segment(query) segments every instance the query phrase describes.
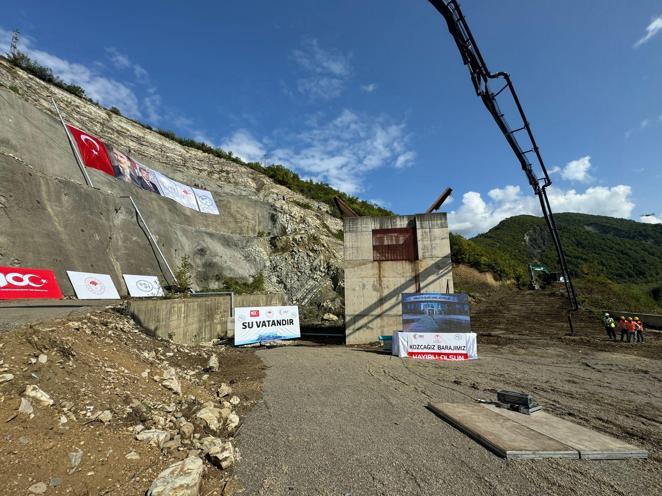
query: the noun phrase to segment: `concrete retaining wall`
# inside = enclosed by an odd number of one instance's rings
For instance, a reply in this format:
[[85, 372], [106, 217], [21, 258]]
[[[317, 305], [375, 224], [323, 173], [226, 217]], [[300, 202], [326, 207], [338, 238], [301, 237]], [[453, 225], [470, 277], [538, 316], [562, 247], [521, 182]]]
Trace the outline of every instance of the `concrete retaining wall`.
[[630, 317], [638, 316], [643, 322], [646, 327], [652, 327], [658, 329], [662, 329], [662, 315], [650, 314], [636, 313], [620, 311], [616, 311], [604, 310], [604, 312], [609, 312], [611, 316], [617, 319], [621, 316]]
[[[170, 339], [179, 344], [196, 344], [233, 335], [233, 314], [230, 294], [206, 297], [177, 299], [149, 300], [132, 300], [128, 302], [128, 309], [135, 320], [153, 336], [165, 339]], [[234, 295], [234, 307], [252, 306], [274, 306], [286, 304], [283, 294], [258, 294], [256, 295]]]

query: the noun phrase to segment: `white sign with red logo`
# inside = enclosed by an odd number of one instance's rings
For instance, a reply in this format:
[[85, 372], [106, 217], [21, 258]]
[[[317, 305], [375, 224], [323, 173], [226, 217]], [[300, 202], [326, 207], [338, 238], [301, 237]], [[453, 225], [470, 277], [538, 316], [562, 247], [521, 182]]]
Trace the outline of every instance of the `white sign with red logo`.
[[271, 306], [269, 307], [247, 307], [235, 308], [235, 327], [234, 342], [235, 346], [285, 339], [300, 338], [298, 306]]
[[476, 333], [428, 333], [396, 332], [393, 339], [392, 353], [400, 357], [433, 360], [465, 360], [478, 358], [477, 354]]
[[157, 276], [139, 275], [123, 274], [123, 277], [131, 297], [155, 297], [164, 296], [164, 293]]
[[111, 275], [71, 271], [66, 272], [79, 299], [121, 299], [110, 276]]
[[58, 299], [64, 298], [62, 294], [54, 274], [52, 270], [24, 268], [0, 266], [0, 299], [52, 298]]

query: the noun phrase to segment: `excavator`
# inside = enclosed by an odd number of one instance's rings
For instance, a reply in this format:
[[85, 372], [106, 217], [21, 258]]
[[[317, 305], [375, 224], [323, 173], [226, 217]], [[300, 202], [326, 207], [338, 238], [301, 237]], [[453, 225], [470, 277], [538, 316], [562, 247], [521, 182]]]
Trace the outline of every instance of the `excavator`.
[[[565, 255], [546, 191], [552, 183], [525, 113], [512, 81], [508, 73], [490, 71], [478, 47], [457, 0], [428, 0], [444, 18], [470, 75], [476, 94], [481, 100], [493, 118], [516, 157], [529, 183], [539, 200], [544, 218], [557, 254], [561, 275], [569, 302], [567, 317], [571, 335], [575, 335], [572, 317], [572, 313], [578, 310], [577, 296], [571, 279]], [[517, 125], [513, 129], [501, 108], [506, 103], [513, 110]], [[500, 107], [499, 100], [509, 98], [508, 102], [503, 101]]]

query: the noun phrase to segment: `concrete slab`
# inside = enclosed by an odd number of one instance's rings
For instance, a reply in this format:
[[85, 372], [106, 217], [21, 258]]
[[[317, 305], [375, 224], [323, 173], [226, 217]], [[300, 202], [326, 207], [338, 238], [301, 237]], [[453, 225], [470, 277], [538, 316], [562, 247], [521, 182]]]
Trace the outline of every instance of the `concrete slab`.
[[552, 438], [577, 450], [583, 459], [612, 459], [635, 458], [647, 458], [647, 451], [617, 439], [554, 416], [544, 411], [538, 411], [531, 415], [526, 415], [516, 412], [499, 408], [493, 405], [480, 405], [504, 418], [508, 419], [537, 432]]
[[484, 407], [480, 404], [430, 403], [428, 406], [431, 410], [456, 428], [465, 433], [498, 455], [507, 459], [524, 459], [561, 458], [576, 459], [580, 457], [578, 451], [565, 444], [533, 430]]

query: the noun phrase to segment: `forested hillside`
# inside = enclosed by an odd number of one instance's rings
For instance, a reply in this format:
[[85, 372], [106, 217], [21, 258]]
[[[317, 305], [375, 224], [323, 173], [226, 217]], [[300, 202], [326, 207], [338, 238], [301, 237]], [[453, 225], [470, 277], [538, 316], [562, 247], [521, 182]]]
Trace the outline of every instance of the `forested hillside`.
[[[659, 311], [662, 306], [662, 225], [644, 224], [630, 220], [574, 213], [563, 213], [555, 216], [572, 275], [575, 279], [580, 298], [585, 303], [596, 306], [621, 307], [625, 305], [642, 310]], [[526, 265], [535, 262], [545, 264], [552, 270], [557, 270], [557, 257], [543, 218], [531, 216], [517, 216], [505, 220], [489, 231], [469, 240], [453, 236], [454, 259], [483, 271], [489, 270], [502, 279], [510, 279], [522, 283], [527, 280]]]

